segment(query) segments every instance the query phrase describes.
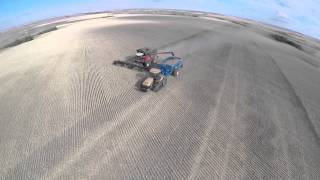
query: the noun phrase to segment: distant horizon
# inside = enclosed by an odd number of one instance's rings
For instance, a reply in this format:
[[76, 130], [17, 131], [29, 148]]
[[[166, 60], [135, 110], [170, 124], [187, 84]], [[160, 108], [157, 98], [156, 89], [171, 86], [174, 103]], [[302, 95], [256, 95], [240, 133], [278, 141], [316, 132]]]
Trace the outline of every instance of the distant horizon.
[[306, 0], [302, 2], [297, 0], [260, 0], [258, 1], [252, 0], [184, 0], [186, 1], [174, 0], [170, 1], [166, 0], [83, 0], [49, 0], [45, 1], [29, 0], [2, 0], [0, 8], [0, 30], [1, 32], [39, 21], [67, 16], [71, 16], [85, 13], [111, 11], [130, 9], [165, 9], [178, 10], [197, 11], [220, 14], [227, 16], [232, 16], [255, 21], [285, 29], [315, 38], [320, 39], [320, 12], [316, 9], [320, 6], [320, 2], [316, 2], [312, 0]]
[[279, 26], [263, 22], [252, 19], [245, 18], [237, 16], [227, 15], [215, 12], [211, 12], [196, 10], [177, 9], [159, 8], [129, 8], [125, 9], [118, 9], [110, 10], [94, 11], [82, 12], [71, 14], [64, 14], [66, 15], [48, 17], [43, 19], [36, 20], [19, 25], [11, 27], [3, 28], [5, 29], [0, 29], [0, 33], [2, 33], [17, 28], [30, 25], [35, 23], [39, 23], [42, 21], [48, 21], [52, 19], [61, 19], [69, 17], [78, 16], [88, 14], [108, 13], [108, 12], [112, 13], [116, 11], [136, 10], [170, 10], [175, 11], [173, 10], [182, 11], [196, 12], [209, 13], [216, 14], [228, 17], [236, 17], [245, 20], [253, 21], [255, 22], [264, 24], [268, 26], [272, 26], [277, 28], [289, 31], [307, 36], [313, 38], [320, 40], [320, 38], [314, 37], [294, 30]]

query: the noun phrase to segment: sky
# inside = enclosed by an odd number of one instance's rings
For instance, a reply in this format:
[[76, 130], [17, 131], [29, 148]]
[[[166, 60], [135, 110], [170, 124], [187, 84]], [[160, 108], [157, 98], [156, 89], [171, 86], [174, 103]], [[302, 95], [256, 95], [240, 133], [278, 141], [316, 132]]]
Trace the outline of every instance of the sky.
[[98, 11], [133, 8], [158, 8], [177, 9], [194, 10], [219, 13], [226, 15], [236, 16], [255, 20], [275, 25], [289, 29], [318, 38], [320, 40], [320, 0], [0, 0], [0, 30], [4, 30], [8, 28], [47, 18], [78, 13]]

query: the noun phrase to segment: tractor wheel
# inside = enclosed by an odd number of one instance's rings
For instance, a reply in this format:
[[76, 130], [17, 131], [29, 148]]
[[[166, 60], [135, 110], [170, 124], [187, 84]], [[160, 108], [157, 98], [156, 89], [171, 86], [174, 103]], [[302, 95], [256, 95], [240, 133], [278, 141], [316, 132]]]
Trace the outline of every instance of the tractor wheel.
[[162, 82], [162, 86], [164, 87], [167, 83], [167, 78], [166, 80], [165, 76]]
[[179, 75], [179, 71], [178, 70], [174, 70], [173, 72], [173, 76], [178, 76]]
[[162, 84], [161, 83], [157, 83], [157, 85], [156, 83], [152, 89], [154, 92], [158, 92], [162, 87]]

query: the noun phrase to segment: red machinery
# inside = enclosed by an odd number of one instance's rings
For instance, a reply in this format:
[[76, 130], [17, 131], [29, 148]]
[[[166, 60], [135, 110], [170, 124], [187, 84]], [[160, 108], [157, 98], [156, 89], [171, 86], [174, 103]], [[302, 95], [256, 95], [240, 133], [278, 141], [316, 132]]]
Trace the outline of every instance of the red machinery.
[[143, 48], [136, 50], [137, 52], [135, 56], [131, 56], [125, 59], [127, 60], [123, 61], [119, 61], [121, 60], [114, 61], [114, 63], [112, 64], [125, 66], [131, 68], [137, 68], [142, 70], [147, 69], [149, 69], [152, 65], [156, 64], [158, 59], [158, 55], [163, 54], [171, 54], [171, 56], [175, 56], [173, 52], [159, 52], [156, 50], [151, 50], [150, 48], [144, 47], [146, 48]]
[[143, 64], [144, 67], [149, 67], [152, 63], [156, 63], [157, 59], [158, 59], [158, 55], [163, 54], [172, 54], [170, 55], [174, 56], [174, 53], [172, 52], [157, 52], [157, 50], [152, 50], [148, 48], [140, 48], [142, 49], [138, 49], [136, 55], [136, 59], [135, 61]]

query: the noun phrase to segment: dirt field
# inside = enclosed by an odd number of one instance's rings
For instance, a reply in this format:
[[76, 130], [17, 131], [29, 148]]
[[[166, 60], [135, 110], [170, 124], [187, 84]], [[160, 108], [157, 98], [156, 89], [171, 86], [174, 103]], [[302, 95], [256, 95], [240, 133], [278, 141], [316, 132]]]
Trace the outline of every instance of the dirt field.
[[[14, 47], [5, 49], [0, 52], [0, 179], [320, 179], [320, 68], [306, 62], [318, 61], [319, 57], [311, 56], [298, 49], [265, 36], [253, 24], [247, 27], [234, 23], [195, 17], [144, 15], [123, 15], [110, 18], [93, 19], [74, 23]], [[172, 51], [186, 61], [179, 77], [169, 77], [167, 87], [156, 93], [152, 92], [144, 93], [137, 90], [134, 85], [144, 73], [111, 65], [114, 60], [121, 59], [134, 53], [136, 49], [146, 46]]]

